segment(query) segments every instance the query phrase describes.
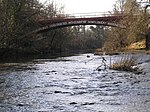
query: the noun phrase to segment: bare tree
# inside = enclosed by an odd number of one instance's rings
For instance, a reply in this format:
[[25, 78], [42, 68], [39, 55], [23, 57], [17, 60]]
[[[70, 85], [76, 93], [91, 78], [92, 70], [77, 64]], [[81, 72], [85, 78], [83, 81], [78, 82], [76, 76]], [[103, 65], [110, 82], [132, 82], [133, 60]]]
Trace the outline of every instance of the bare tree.
[[135, 1], [137, 0], [118, 0], [114, 6], [114, 13], [119, 12], [121, 11], [125, 16], [123, 20], [120, 21], [120, 23], [125, 25], [126, 27], [127, 28], [123, 30], [123, 29], [118, 30], [118, 29], [111, 28], [107, 31], [106, 36], [107, 37], [106, 40], [105, 47], [108, 47], [107, 50], [110, 47], [109, 44], [113, 43], [113, 49], [116, 49], [127, 48], [125, 47], [132, 43], [140, 40], [144, 38], [144, 35], [142, 34], [145, 34], [147, 27], [145, 27], [147, 23], [147, 21], [143, 12], [141, 9], [140, 5]]

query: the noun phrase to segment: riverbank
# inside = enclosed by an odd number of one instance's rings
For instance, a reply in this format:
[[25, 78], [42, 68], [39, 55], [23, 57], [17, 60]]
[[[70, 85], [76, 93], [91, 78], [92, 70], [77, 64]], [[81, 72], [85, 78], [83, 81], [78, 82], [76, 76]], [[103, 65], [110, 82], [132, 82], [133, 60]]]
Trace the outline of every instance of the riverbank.
[[143, 50], [130, 50], [116, 51], [104, 51], [100, 49], [96, 49], [94, 53], [94, 55], [105, 55], [103, 54], [108, 55], [115, 55], [128, 54], [139, 54], [137, 53], [142, 54], [150, 54], [150, 49], [149, 51]]
[[113, 55], [130, 54], [150, 54], [150, 51], [142, 50], [130, 50], [114, 51], [105, 52], [101, 49], [90, 49], [78, 50], [74, 50], [58, 51], [48, 51], [44, 50], [47, 52], [42, 52], [30, 49], [26, 50], [20, 49], [2, 49], [1, 47], [0, 52], [0, 63], [15, 62], [24, 62], [29, 61], [33, 59], [43, 58], [44, 59], [49, 58], [53, 58], [69, 56], [78, 55], [76, 54], [92, 53], [95, 55]]
[[0, 63], [7, 62], [20, 62], [29, 61], [33, 59], [44, 58], [44, 59], [49, 58], [55, 58], [59, 57], [70, 56], [78, 54], [88, 53], [92, 53], [96, 50], [94, 49], [90, 49], [86, 50], [88, 49], [80, 50], [73, 50], [59, 51], [55, 51], [53, 50], [44, 52], [46, 51], [44, 51], [42, 52], [34, 50], [30, 49], [32, 50], [15, 49], [2, 49], [1, 47], [0, 52]]

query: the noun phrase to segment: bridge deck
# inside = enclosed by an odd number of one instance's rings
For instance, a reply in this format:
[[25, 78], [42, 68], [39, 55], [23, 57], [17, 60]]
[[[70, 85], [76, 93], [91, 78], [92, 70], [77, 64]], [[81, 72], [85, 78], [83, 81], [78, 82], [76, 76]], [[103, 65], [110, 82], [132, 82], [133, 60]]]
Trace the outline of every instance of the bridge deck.
[[118, 16], [112, 16], [100, 17], [96, 17], [82, 18], [84, 17], [78, 18], [59, 18], [49, 19], [39, 20], [39, 23], [43, 25], [47, 24], [51, 24], [56, 23], [63, 22], [78, 21], [102, 21], [109, 22], [113, 21], [117, 22], [124, 18], [124, 16], [119, 15], [121, 16], [116, 15]]

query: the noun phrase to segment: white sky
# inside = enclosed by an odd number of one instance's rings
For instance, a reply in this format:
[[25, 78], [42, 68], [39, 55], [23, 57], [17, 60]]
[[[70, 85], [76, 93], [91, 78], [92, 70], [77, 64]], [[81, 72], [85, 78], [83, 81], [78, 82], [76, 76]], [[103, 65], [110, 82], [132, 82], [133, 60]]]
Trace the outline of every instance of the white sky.
[[[70, 13], [68, 14], [77, 13], [83, 13], [98, 12], [107, 12], [113, 10], [113, 4], [114, 4], [116, 0], [52, 0], [55, 1], [57, 4], [61, 4], [65, 6], [65, 13]], [[52, 1], [50, 0], [40, 0], [41, 2], [48, 1]]]

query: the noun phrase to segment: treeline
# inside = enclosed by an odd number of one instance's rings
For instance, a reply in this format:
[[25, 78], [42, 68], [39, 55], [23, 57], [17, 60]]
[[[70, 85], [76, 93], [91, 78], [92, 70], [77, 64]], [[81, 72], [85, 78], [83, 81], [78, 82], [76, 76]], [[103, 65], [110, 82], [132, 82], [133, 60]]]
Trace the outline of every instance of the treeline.
[[64, 13], [64, 8], [62, 5], [56, 4], [52, 0], [47, 3], [43, 4], [41, 3], [37, 0], [0, 0], [0, 54], [1, 58], [5, 57], [14, 56], [22, 54], [25, 56], [25, 55], [34, 54], [41, 54], [50, 53], [61, 52], [69, 50], [94, 49], [93, 48], [101, 47], [102, 45], [98, 42], [101, 42], [102, 37], [101, 35], [97, 36], [99, 33], [98, 29], [99, 30], [103, 31], [103, 28], [96, 28], [92, 27], [88, 29], [83, 26], [79, 26], [64, 28], [46, 32], [42, 34], [29, 35], [28, 37], [22, 38], [22, 36], [40, 27], [39, 26], [38, 20], [43, 19], [60, 18], [66, 16]]
[[137, 2], [137, 0], [116, 0], [116, 2], [114, 5], [113, 14], [119, 15], [123, 15], [125, 16], [123, 20], [120, 21], [120, 24], [122, 24], [127, 27], [126, 28], [126, 29], [111, 28], [107, 28], [105, 31], [105, 40], [104, 49], [108, 51], [117, 51], [129, 49], [127, 47], [132, 43], [139, 42], [137, 41], [145, 40], [146, 34], [148, 31], [148, 21], [149, 15], [146, 15], [144, 11], [145, 9], [145, 7], [142, 7], [141, 3]]
[[18, 55], [28, 56], [30, 54], [47, 54], [58, 53], [66, 51], [79, 50], [85, 50], [90, 49], [103, 48], [106, 50], [121, 50], [129, 45], [134, 42], [139, 41], [145, 38], [145, 35], [148, 30], [147, 26], [148, 22], [146, 15], [145, 15], [142, 6], [134, 0], [116, 0], [112, 14], [120, 15], [129, 15], [119, 22], [127, 27], [126, 29], [114, 28], [110, 27], [98, 26], [92, 26], [86, 27], [81, 25], [81, 26], [68, 27], [54, 30], [50, 31], [40, 34], [29, 35], [23, 38], [23, 35], [27, 34], [39, 28], [38, 20], [43, 19], [62, 18], [66, 16], [64, 10], [64, 6], [59, 4], [55, 4], [53, 0], [51, 0], [47, 3], [43, 4], [36, 0], [0, 0], [0, 59], [7, 57], [12, 57], [12, 56], [16, 57]]

